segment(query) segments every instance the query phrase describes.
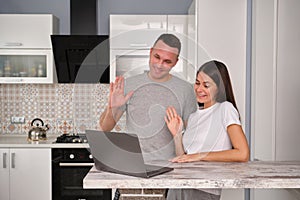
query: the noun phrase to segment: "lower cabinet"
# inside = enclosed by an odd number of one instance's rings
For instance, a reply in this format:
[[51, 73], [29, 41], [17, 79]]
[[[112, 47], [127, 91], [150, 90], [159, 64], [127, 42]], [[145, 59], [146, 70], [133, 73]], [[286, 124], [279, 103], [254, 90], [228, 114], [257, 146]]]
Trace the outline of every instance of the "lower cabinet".
[[0, 148], [0, 200], [18, 200], [22, 199], [39, 200], [51, 200], [51, 148]]

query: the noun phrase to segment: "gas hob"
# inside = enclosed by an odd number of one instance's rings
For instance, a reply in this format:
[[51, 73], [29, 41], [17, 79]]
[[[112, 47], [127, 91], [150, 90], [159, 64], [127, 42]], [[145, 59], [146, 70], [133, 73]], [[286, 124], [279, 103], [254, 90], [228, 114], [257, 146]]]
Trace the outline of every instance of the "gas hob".
[[55, 142], [53, 143], [86, 143], [88, 142], [85, 134], [63, 134], [57, 137]]

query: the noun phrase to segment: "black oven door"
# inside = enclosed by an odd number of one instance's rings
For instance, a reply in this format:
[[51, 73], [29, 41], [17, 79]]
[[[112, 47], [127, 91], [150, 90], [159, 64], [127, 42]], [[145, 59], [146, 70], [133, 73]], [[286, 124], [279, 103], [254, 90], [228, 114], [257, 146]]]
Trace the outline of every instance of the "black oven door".
[[[52, 199], [55, 200], [111, 200], [111, 189], [83, 189], [83, 180], [86, 175], [89, 171], [93, 165], [93, 162], [64, 162], [63, 159], [52, 159]], [[62, 158], [61, 156], [57, 158]]]

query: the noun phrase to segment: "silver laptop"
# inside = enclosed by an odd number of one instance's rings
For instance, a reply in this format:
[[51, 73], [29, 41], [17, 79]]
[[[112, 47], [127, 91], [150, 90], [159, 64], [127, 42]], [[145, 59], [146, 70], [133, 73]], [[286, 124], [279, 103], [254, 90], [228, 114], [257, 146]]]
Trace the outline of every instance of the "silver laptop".
[[149, 165], [145, 164], [137, 135], [133, 134], [122, 133], [112, 132], [107, 132], [92, 130], [86, 130], [86, 134], [87, 138], [95, 164], [96, 169], [98, 170], [128, 175], [139, 177], [147, 178], [171, 171], [173, 168], [155, 165]]

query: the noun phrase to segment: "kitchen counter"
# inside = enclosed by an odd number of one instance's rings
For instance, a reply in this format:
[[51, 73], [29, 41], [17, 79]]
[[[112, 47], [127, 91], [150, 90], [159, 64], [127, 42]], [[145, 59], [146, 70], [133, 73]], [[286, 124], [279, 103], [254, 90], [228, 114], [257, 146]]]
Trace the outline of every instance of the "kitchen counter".
[[86, 143], [53, 143], [59, 135], [49, 135], [47, 136], [47, 140], [33, 141], [28, 141], [27, 139], [27, 135], [1, 135], [0, 138], [0, 148], [89, 148], [89, 145]]
[[99, 171], [93, 167], [83, 180], [83, 186], [85, 189], [106, 188], [300, 188], [300, 161], [294, 162], [278, 162], [253, 161], [246, 163], [234, 163], [212, 162], [179, 163], [173, 163], [169, 166], [174, 168], [173, 171], [147, 179], [128, 176]]

